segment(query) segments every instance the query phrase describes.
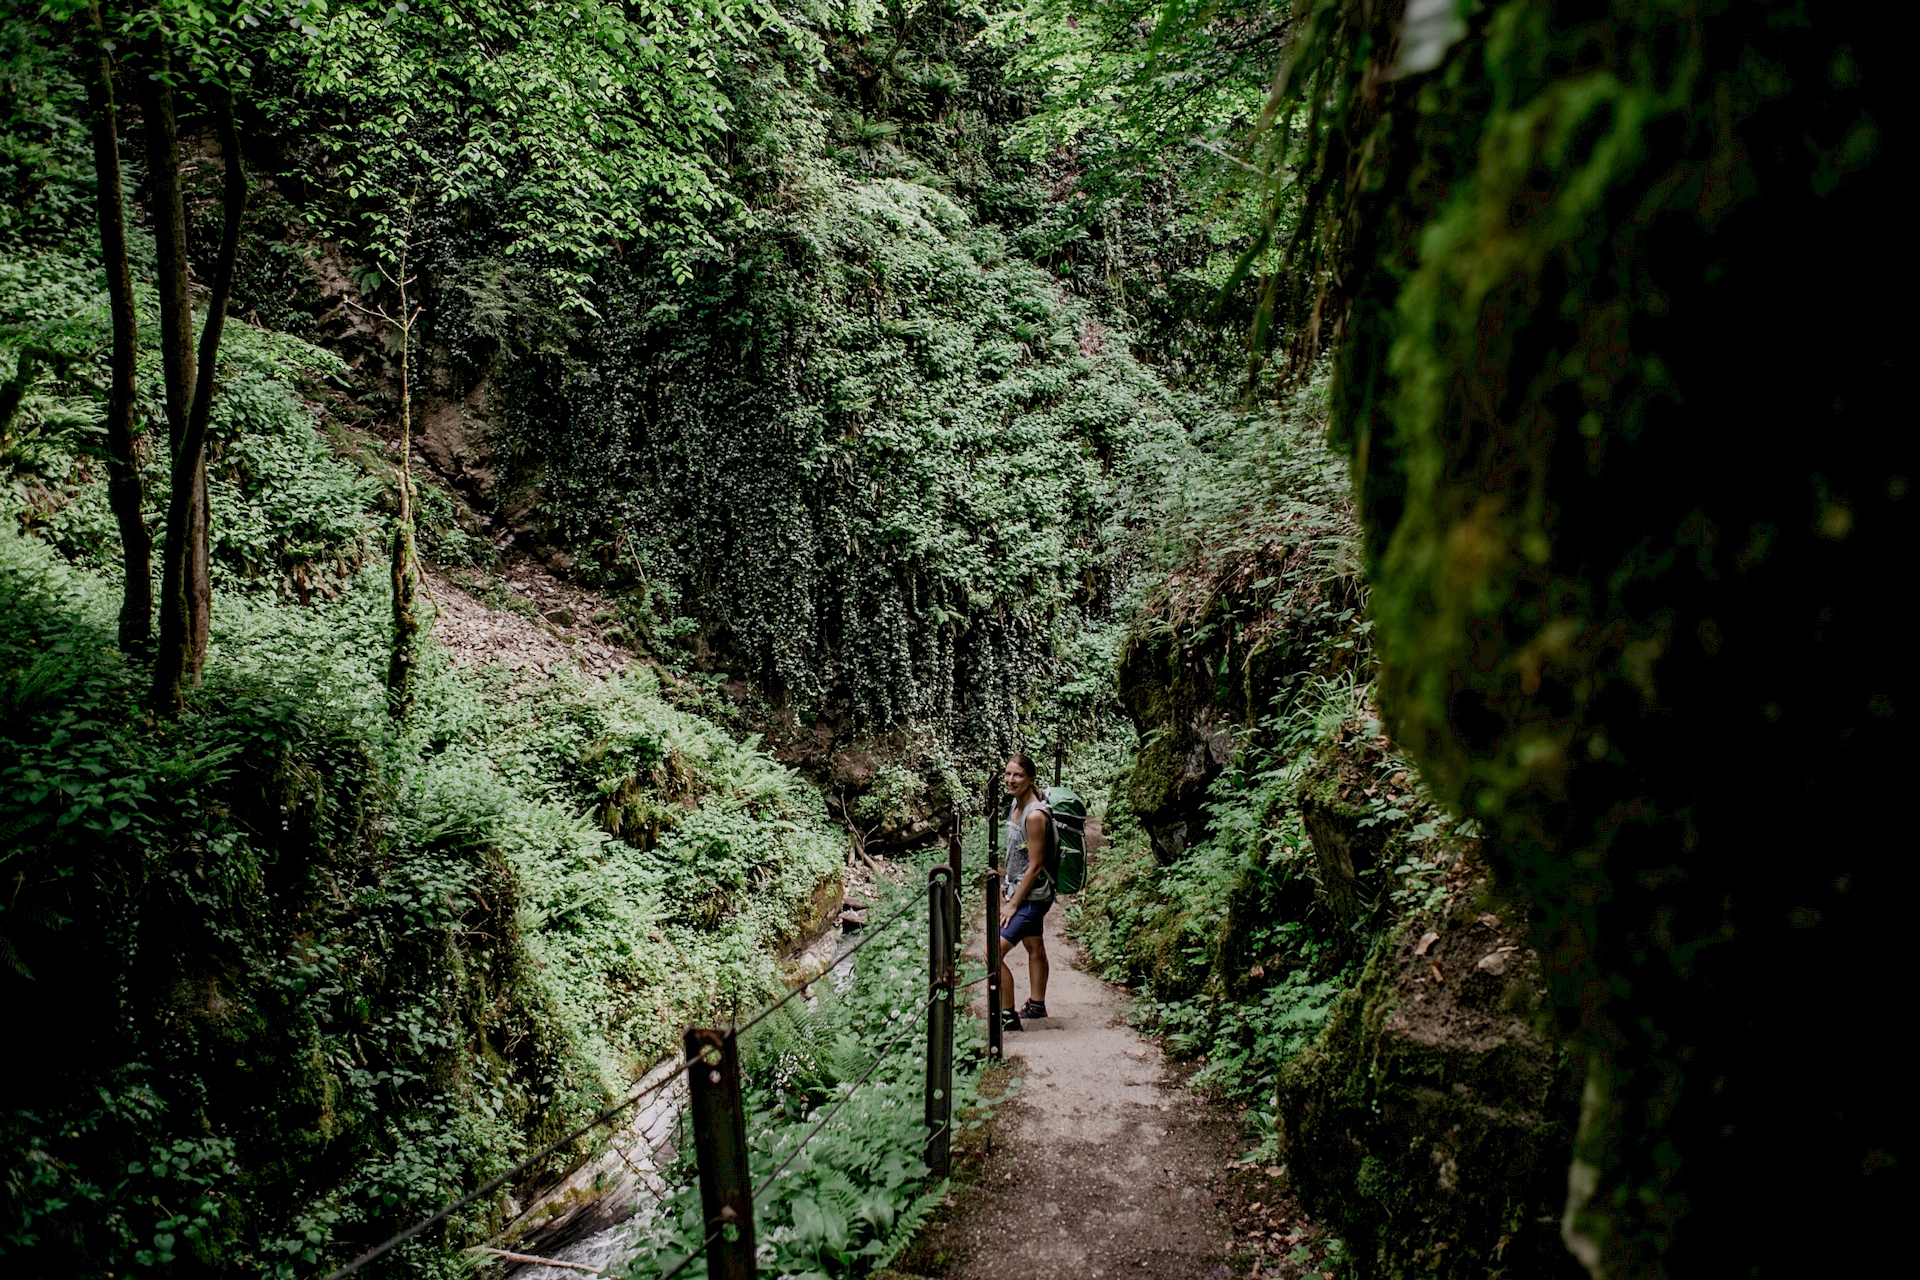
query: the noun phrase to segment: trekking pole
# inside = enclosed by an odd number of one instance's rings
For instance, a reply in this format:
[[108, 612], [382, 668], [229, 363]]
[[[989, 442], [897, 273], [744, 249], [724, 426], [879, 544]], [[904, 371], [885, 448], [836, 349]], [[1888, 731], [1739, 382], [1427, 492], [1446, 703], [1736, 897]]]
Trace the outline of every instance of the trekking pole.
[[706, 1274], [713, 1280], [753, 1280], [757, 1269], [750, 1174], [735, 1032], [691, 1027], [685, 1034], [685, 1052], [688, 1065], [691, 1119], [706, 1230], [710, 1238]]
[[939, 863], [928, 870], [928, 930], [929, 998], [927, 1006], [927, 1030], [925, 1118], [929, 1131], [925, 1149], [925, 1161], [936, 1178], [946, 1178], [950, 1167], [952, 1104], [953, 1001], [954, 993], [952, 954], [948, 925], [952, 915], [952, 869]]

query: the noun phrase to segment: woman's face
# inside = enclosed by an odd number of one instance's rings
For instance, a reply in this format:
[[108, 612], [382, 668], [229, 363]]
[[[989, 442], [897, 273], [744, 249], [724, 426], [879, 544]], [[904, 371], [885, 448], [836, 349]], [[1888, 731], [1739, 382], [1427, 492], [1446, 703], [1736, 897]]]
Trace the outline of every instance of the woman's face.
[[1031, 782], [1031, 775], [1024, 770], [1017, 761], [1009, 760], [1004, 767], [1003, 783], [1008, 793], [1015, 796], [1023, 794]]

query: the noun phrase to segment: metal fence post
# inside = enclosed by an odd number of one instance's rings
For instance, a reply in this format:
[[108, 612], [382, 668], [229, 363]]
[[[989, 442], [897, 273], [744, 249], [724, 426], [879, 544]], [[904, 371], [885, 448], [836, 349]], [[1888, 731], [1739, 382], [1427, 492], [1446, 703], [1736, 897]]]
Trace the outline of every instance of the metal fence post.
[[998, 777], [989, 780], [986, 792], [986, 806], [985, 813], [987, 866], [996, 870], [999, 866], [999, 844], [997, 840], [999, 817], [998, 813], [999, 783]]
[[1003, 1029], [1001, 1024], [1000, 939], [999, 930], [1000, 874], [997, 868], [991, 868], [983, 874], [982, 881], [985, 892], [985, 931], [987, 974], [988, 1026], [988, 1059], [995, 1062], [1003, 1060]]
[[928, 931], [929, 999], [927, 1007], [927, 1031], [925, 1117], [929, 1131], [924, 1159], [935, 1177], [946, 1177], [950, 1168], [952, 1105], [953, 997], [953, 955], [948, 927], [952, 912], [953, 889], [951, 867], [937, 864], [928, 870]]
[[693, 1028], [685, 1033], [685, 1052], [688, 1065], [691, 1118], [707, 1235], [714, 1238], [707, 1250], [707, 1275], [714, 1280], [753, 1280], [757, 1269], [751, 1185], [736, 1039], [733, 1031]]
[[1000, 878], [999, 870], [998, 819], [999, 777], [990, 775], [986, 790], [987, 871], [983, 881], [986, 891], [986, 944], [988, 1004], [988, 1056], [990, 1061], [998, 1062], [1004, 1059], [1003, 1031], [1001, 1025], [1000, 956], [1001, 940], [999, 934]]
[[948, 898], [950, 909], [948, 935], [950, 976], [955, 976], [958, 954], [964, 933], [962, 890], [963, 881], [963, 819], [956, 813], [953, 829], [949, 836], [949, 863], [950, 873]]

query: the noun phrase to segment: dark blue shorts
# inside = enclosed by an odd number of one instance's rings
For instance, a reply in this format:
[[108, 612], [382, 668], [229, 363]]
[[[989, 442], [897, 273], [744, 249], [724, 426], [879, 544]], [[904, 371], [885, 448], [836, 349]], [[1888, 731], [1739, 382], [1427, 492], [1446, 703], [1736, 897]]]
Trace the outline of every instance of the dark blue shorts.
[[1052, 903], [1052, 899], [1037, 902], [1029, 900], [1021, 904], [1001, 927], [1000, 934], [1002, 939], [1009, 944], [1018, 942], [1030, 937], [1042, 936], [1044, 918]]

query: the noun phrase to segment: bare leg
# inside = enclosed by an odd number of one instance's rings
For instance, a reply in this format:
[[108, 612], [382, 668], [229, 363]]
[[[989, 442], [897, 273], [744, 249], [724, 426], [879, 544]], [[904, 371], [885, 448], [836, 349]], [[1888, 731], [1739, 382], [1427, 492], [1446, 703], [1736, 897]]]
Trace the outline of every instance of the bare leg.
[[1044, 935], [1025, 938], [1024, 943], [1027, 952], [1031, 994], [1033, 1000], [1044, 1005], [1050, 969], [1049, 959], [1045, 948]]
[[1007, 956], [1011, 946], [1002, 939], [1000, 965], [1000, 994], [1002, 1003], [1001, 1007], [1005, 1010], [1014, 1010], [1017, 1006], [1014, 993], [1012, 972], [1007, 963]]

